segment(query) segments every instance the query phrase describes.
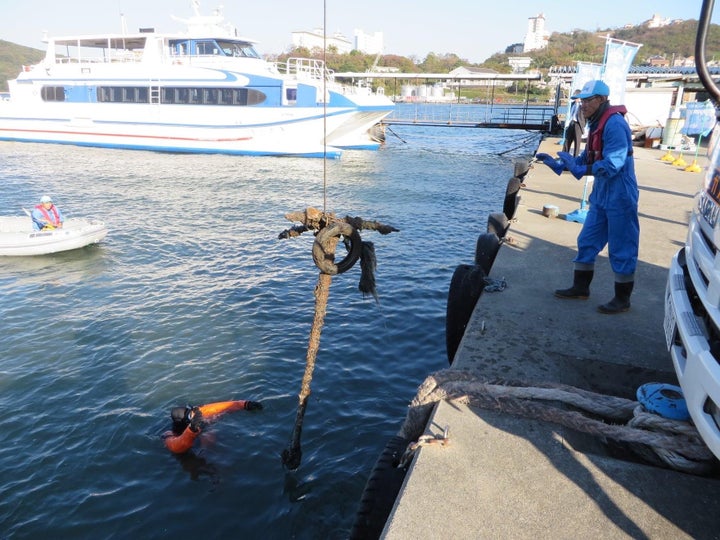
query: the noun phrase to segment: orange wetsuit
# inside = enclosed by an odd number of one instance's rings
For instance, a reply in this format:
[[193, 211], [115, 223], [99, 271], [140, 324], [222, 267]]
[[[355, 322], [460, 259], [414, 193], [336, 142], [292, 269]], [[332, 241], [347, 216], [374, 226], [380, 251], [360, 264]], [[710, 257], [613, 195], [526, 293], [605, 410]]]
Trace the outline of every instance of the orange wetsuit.
[[248, 410], [261, 409], [262, 405], [258, 402], [243, 400], [215, 402], [197, 407], [189, 407], [185, 408], [185, 417], [178, 427], [182, 429], [183, 424], [185, 427], [178, 435], [175, 430], [166, 432], [163, 436], [165, 445], [172, 453], [184, 453], [190, 450], [201, 431], [201, 422], [208, 422], [214, 420], [223, 413], [241, 410]]

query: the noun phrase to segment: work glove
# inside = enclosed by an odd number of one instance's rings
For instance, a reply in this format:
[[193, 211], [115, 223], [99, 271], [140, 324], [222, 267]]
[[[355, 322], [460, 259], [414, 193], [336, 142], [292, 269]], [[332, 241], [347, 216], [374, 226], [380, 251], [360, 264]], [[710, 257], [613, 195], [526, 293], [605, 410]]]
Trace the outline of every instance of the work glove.
[[579, 180], [584, 176], [588, 174], [588, 166], [584, 164], [577, 164], [575, 159], [570, 153], [560, 151], [558, 155], [564, 166], [575, 178]]
[[535, 158], [543, 163], [554, 171], [559, 176], [565, 169], [565, 164], [560, 160], [553, 157], [548, 154], [544, 153], [536, 153]]
[[194, 407], [187, 412], [187, 417], [190, 422], [190, 430], [196, 433], [200, 431], [204, 425], [203, 416], [201, 412], [199, 407]]
[[262, 403], [254, 401], [247, 401], [246, 400], [244, 409], [249, 411], [254, 410], [261, 410], [264, 408], [263, 407]]

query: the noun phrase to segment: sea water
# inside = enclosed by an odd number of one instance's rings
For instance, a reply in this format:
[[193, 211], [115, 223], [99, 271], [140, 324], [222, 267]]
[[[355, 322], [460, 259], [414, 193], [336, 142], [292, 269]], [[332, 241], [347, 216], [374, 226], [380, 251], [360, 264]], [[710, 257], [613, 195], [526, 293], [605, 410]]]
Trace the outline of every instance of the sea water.
[[[411, 399], [427, 375], [448, 366], [445, 345], [445, 312], [449, 283], [456, 265], [473, 262], [476, 238], [486, 230], [488, 213], [499, 211], [515, 160], [530, 157], [540, 136], [518, 131], [394, 126], [379, 152], [346, 152], [340, 160], [184, 155], [0, 142], [0, 215], [21, 215], [47, 193], [67, 216], [105, 219], [110, 232], [102, 244], [60, 254], [22, 258], [0, 258], [0, 430], [0, 538], [209, 538], [284, 539], [346, 538], [354, 520], [364, 485], [380, 452], [401, 425]], [[388, 235], [362, 230], [362, 237], [376, 245], [378, 302], [358, 292], [359, 265], [333, 278], [302, 434], [302, 460], [296, 471], [284, 469], [280, 455], [290, 445], [314, 308], [313, 291], [319, 274], [311, 259], [312, 234], [281, 240], [277, 235], [293, 225], [284, 214], [309, 207], [381, 222], [400, 229]], [[264, 410], [228, 413], [209, 426], [189, 454], [177, 457], [166, 450], [160, 436], [170, 428], [170, 407], [234, 399], [261, 400]]]

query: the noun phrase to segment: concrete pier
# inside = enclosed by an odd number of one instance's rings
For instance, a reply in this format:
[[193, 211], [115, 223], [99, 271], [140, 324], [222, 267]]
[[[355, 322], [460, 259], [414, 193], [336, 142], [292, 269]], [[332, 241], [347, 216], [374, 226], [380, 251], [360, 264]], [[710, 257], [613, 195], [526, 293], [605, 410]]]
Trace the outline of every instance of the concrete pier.
[[[635, 399], [636, 388], [646, 382], [669, 382], [677, 385], [663, 330], [665, 284], [671, 258], [683, 246], [694, 195], [705, 173], [688, 172], [660, 159], [666, 151], [636, 147], [635, 158], [640, 190], [641, 245], [631, 311], [613, 316], [600, 314], [596, 307], [613, 297], [613, 277], [605, 250], [599, 258], [589, 300], [560, 300], [553, 296], [554, 289], [568, 287], [572, 280], [572, 261], [581, 224], [564, 220], [561, 216], [579, 208], [584, 185], [566, 172], [559, 176], [537, 163], [524, 180], [519, 209], [489, 275], [507, 281], [507, 288], [500, 292], [484, 292], [477, 303], [451, 369], [470, 369], [486, 380], [515, 380], [566, 384], [603, 394]], [[495, 538], [608, 538], [720, 538], [720, 481], [655, 466], [611, 450], [604, 440], [552, 423], [442, 400], [434, 408], [424, 433], [438, 436], [449, 426], [449, 444], [422, 446], [416, 453], [382, 536], [388, 540], [423, 538], [464, 539]], [[539, 151], [555, 154], [560, 148], [555, 138], [542, 141]], [[560, 218], [543, 217], [544, 205], [559, 206]], [[473, 264], [473, 252], [457, 264]], [[697, 161], [703, 168], [706, 162], [703, 149]], [[689, 165], [695, 159], [693, 154], [683, 156]]]

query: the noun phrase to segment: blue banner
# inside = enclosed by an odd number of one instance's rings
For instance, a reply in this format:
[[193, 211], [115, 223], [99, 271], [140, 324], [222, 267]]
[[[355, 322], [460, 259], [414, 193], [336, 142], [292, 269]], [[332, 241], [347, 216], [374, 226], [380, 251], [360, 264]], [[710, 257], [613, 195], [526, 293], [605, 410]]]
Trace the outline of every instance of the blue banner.
[[716, 119], [716, 111], [711, 101], [703, 102], [688, 102], [685, 106], [685, 110], [681, 112], [681, 118], [684, 118], [685, 122], [680, 132], [687, 135], [699, 135], [705, 137], [709, 135], [715, 125]]

